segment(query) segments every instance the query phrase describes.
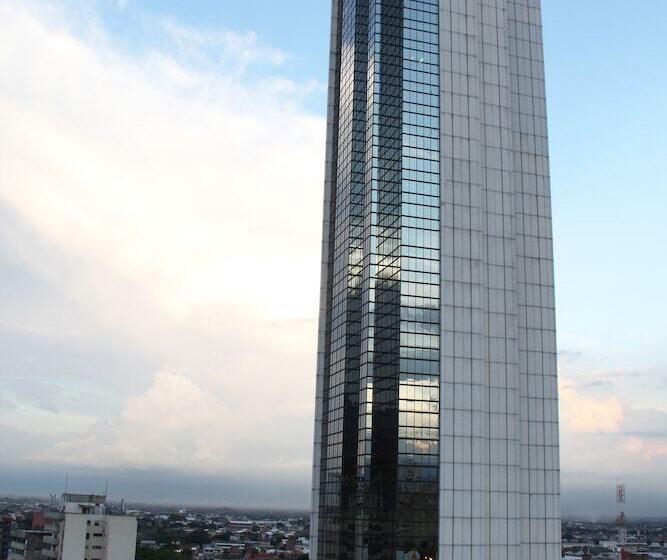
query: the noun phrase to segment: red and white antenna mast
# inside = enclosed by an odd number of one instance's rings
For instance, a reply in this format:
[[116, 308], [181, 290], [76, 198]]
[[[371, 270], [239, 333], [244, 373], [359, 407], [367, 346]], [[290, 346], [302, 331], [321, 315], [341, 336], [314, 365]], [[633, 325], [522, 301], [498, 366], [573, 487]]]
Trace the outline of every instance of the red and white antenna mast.
[[617, 539], [619, 546], [627, 542], [627, 521], [625, 512], [626, 492], [624, 484], [618, 484], [616, 487], [617, 515], [616, 523], [617, 525]]

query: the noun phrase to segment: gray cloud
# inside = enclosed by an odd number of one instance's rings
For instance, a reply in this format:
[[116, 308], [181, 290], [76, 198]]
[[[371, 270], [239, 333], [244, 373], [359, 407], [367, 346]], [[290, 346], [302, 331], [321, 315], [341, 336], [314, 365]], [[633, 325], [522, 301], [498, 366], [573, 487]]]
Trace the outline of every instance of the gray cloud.
[[73, 491], [103, 491], [108, 480], [109, 495], [112, 500], [124, 499], [134, 502], [220, 506], [293, 508], [307, 510], [309, 497], [309, 481], [283, 476], [276, 472], [268, 476], [264, 473], [240, 472], [221, 475], [208, 475], [197, 472], [159, 470], [125, 469], [121, 470], [80, 468], [73, 466], [66, 468], [55, 468], [51, 466], [23, 466], [4, 468], [0, 472], [0, 493], [18, 495], [47, 495], [63, 491], [65, 476], [69, 478], [69, 489]]
[[[616, 517], [615, 486], [619, 479], [606, 481], [607, 485], [603, 485], [598, 481], [587, 481], [583, 484], [579, 482], [571, 484], [566, 483], [562, 485], [561, 506], [562, 515], [566, 518], [571, 518], [594, 520], [612, 520]], [[622, 479], [626, 486], [628, 494], [626, 508], [626, 514], [630, 517], [663, 517], [667, 515], [667, 491], [661, 486], [649, 489], [643, 484], [637, 485], [634, 478]]]
[[609, 390], [614, 387], [613, 383], [608, 379], [595, 379], [590, 381], [582, 381], [578, 384], [580, 388], [588, 390]]
[[[214, 475], [186, 471], [127, 469], [96, 469], [71, 467], [33, 466], [3, 467], [0, 471], [0, 493], [47, 495], [62, 491], [66, 474], [69, 479], [70, 489], [77, 491], [93, 491], [104, 489], [108, 477], [110, 495], [113, 500], [128, 499], [134, 502], [219, 506], [292, 508], [305, 510], [309, 508], [310, 481], [308, 477], [290, 477], [280, 473], [233, 473]], [[592, 475], [580, 477], [576, 482], [566, 477], [562, 486], [561, 510], [564, 516], [591, 519], [613, 519], [616, 511], [615, 496], [615, 484], [619, 479], [602, 479]], [[652, 516], [667, 516], [667, 493], [662, 486], [648, 487], [637, 477], [623, 478], [628, 492], [627, 512], [631, 517]]]
[[[629, 409], [625, 414], [619, 431], [624, 435], [631, 436], [653, 438], [664, 438], [667, 443], [667, 412], [661, 410], [649, 409]], [[667, 454], [667, 444], [664, 452]]]
[[55, 436], [46, 434], [33, 434], [13, 427], [0, 424], [0, 458], [1, 456], [0, 465], [4, 462], [5, 466], [11, 468], [14, 460], [40, 451], [54, 444], [59, 438]]

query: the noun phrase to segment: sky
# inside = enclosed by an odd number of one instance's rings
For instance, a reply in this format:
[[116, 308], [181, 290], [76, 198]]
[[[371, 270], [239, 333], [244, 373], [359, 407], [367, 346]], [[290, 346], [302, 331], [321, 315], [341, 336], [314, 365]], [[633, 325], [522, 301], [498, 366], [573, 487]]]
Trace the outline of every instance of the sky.
[[[326, 0], [62, 0], [0, 0], [0, 457], [0, 493], [47, 494], [61, 492], [67, 472], [72, 490], [99, 491], [108, 477], [111, 498], [148, 501], [307, 508], [311, 467], [329, 13]], [[627, 483], [629, 515], [667, 515], [667, 301], [664, 290], [666, 225], [667, 75], [661, 71], [667, 58], [667, 4], [662, 0], [644, 0], [628, 6], [627, 0], [543, 0], [555, 242], [561, 414], [563, 512], [567, 515], [612, 516], [615, 483]]]

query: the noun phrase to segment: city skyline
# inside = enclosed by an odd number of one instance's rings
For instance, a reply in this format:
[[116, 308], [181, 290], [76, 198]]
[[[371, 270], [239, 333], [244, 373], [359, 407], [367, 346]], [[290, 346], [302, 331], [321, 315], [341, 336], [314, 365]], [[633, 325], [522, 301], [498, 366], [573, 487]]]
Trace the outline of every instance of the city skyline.
[[[270, 3], [259, 3], [270, 15], [261, 19], [237, 5], [228, 12], [203, 2], [188, 16], [169, 2], [161, 8], [150, 2], [101, 2], [81, 10], [81, 3], [0, 1], [0, 31], [7, 49], [0, 58], [0, 114], [7, 125], [0, 135], [0, 266], [7, 271], [1, 289], [0, 428], [1, 463], [0, 490], [59, 487], [64, 472], [109, 474], [130, 488], [135, 480], [163, 479], [152, 495], [168, 490], [172, 479], [196, 486], [197, 476], [242, 501], [245, 495], [308, 506], [315, 328], [317, 303], [328, 3], [289, 2], [284, 15], [301, 14], [310, 46], [272, 28]], [[567, 512], [568, 488], [599, 494], [620, 478], [628, 482], [629, 496], [649, 496], [667, 466], [667, 360], [660, 326], [666, 303], [659, 288], [663, 263], [653, 264], [666, 230], [658, 215], [665, 201], [659, 157], [666, 143], [660, 132], [666, 119], [658, 98], [665, 80], [649, 69], [666, 52], [656, 27], [667, 9], [656, 1], [625, 15], [619, 2], [591, 4], [576, 22], [568, 20], [568, 3], [544, 2], [551, 142], [561, 386], [564, 506]], [[268, 492], [238, 488], [244, 477]], [[613, 41], [624, 32], [635, 38], [620, 47]], [[580, 49], [581, 58], [572, 58], [568, 41]], [[278, 478], [276, 485], [265, 482], [269, 472]], [[618, 67], [628, 79], [614, 79]]]

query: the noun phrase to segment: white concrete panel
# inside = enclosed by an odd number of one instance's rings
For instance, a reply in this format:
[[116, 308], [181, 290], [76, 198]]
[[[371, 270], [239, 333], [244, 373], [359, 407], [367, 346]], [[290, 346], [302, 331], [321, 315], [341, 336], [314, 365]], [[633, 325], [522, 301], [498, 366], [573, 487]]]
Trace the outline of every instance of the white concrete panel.
[[440, 558], [517, 558], [555, 560], [560, 541], [558, 497], [556, 361], [552, 247], [545, 102], [539, 2], [535, 0], [440, 0], [442, 193], [441, 226], [442, 248], [442, 338]]

